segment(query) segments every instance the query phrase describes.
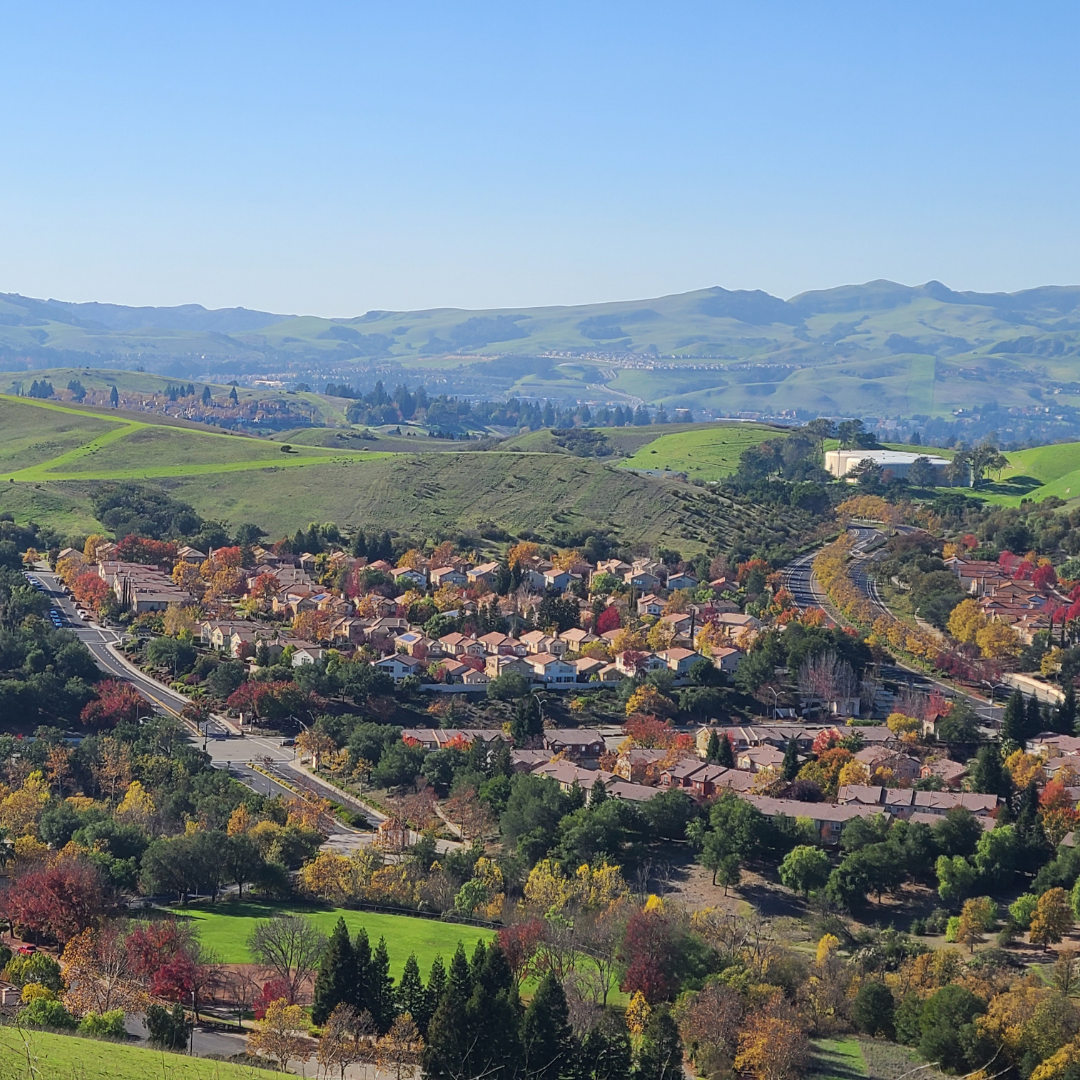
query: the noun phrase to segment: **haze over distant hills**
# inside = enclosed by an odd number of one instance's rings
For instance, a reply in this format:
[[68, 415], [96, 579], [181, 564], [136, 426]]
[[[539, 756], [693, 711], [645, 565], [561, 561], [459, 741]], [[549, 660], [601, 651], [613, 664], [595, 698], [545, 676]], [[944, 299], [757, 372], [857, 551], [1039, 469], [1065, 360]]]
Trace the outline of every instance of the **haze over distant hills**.
[[715, 288], [645, 300], [563, 307], [479, 310], [370, 311], [356, 318], [327, 319], [231, 308], [143, 307], [33, 299], [0, 293], [0, 367], [14, 371], [56, 366], [135, 367], [179, 377], [246, 378], [264, 374], [316, 383], [331, 378], [365, 385], [377, 377], [401, 377], [458, 393], [491, 396], [509, 392], [562, 399], [596, 400], [639, 399], [716, 414], [829, 413], [944, 416], [985, 403], [1031, 409], [1080, 405], [1080, 286], [1050, 286], [1011, 293], [957, 292], [936, 281], [915, 287], [878, 281], [800, 294], [786, 301], [763, 292]]

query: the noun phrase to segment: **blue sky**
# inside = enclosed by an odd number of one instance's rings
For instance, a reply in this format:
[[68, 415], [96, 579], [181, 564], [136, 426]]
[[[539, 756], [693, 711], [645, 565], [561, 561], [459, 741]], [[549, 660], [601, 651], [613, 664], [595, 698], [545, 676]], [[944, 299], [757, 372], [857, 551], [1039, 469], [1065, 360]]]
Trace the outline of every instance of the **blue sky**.
[[954, 288], [992, 290], [1080, 282], [1079, 5], [1060, 3], [538, 3], [1, 4], [0, 10], [0, 291], [137, 304], [203, 303], [344, 316], [375, 308], [516, 306], [636, 298], [711, 286], [762, 288], [779, 295], [882, 277], [914, 284], [936, 277]]

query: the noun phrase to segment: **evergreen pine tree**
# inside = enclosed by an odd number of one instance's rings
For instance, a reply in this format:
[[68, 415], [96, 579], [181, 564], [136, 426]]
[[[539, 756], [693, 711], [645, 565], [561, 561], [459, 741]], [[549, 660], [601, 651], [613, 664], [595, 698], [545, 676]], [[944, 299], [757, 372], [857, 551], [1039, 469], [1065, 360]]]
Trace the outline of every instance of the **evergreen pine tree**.
[[361, 927], [356, 933], [353, 942], [355, 981], [353, 993], [347, 1000], [359, 1013], [370, 1009], [368, 988], [370, 980], [371, 952], [368, 936], [365, 928]]
[[265, 640], [260, 640], [257, 645], [255, 655], [256, 664], [261, 668], [270, 666], [272, 659], [269, 646]]
[[720, 751], [720, 743], [718, 735], [716, 731], [712, 730], [709, 736], [706, 749], [706, 761], [710, 763], [717, 763]]
[[484, 939], [479, 939], [476, 943], [469, 965], [472, 984], [474, 989], [480, 977], [487, 959], [488, 946]]
[[588, 805], [590, 809], [595, 809], [604, 803], [608, 797], [607, 789], [602, 779], [598, 777], [591, 786], [588, 801]]
[[1056, 710], [1054, 730], [1063, 734], [1075, 734], [1077, 715], [1076, 697], [1075, 689], [1070, 679], [1064, 689], [1064, 695]]
[[522, 1054], [526, 1075], [537, 1080], [558, 1080], [567, 1074], [574, 1059], [574, 1042], [569, 1022], [568, 1007], [562, 985], [550, 970], [544, 977], [525, 1013], [521, 1027]]
[[229, 398], [233, 405], [238, 405], [238, 397], [235, 385], [230, 389]]
[[1019, 689], [1015, 689], [1008, 699], [1003, 714], [1000, 734], [1002, 742], [1011, 742], [1023, 748], [1025, 744], [1026, 705], [1023, 693]]
[[380, 937], [379, 942], [372, 954], [367, 974], [367, 1008], [370, 1012], [380, 1033], [385, 1034], [390, 1028], [396, 1014], [395, 997], [388, 953], [384, 937]]
[[484, 962], [476, 976], [473, 992], [466, 1009], [465, 1023], [470, 1039], [467, 1075], [507, 1080], [516, 1075], [521, 1052], [520, 1031], [520, 1006], [513, 974], [502, 949], [496, 942], [486, 948]]
[[119, 401], [119, 397], [117, 388], [115, 385], [111, 387], [109, 397], [110, 405], [114, 408], [118, 407]]
[[785, 749], [784, 758], [782, 764], [782, 776], [785, 781], [792, 781], [797, 777], [800, 767], [797, 741], [793, 738], [789, 738], [786, 744]]
[[717, 757], [717, 764], [726, 768], [735, 768], [735, 759], [731, 740], [726, 732], [723, 737], [719, 741], [719, 749]]
[[994, 794], [1006, 799], [1011, 793], [1011, 781], [1002, 764], [999, 745], [988, 745], [980, 748], [971, 771], [971, 782], [974, 790], [984, 794]]
[[425, 1076], [434, 1080], [455, 1080], [467, 1074], [464, 1067], [472, 1039], [466, 1023], [466, 1011], [472, 992], [472, 980], [463, 944], [460, 941], [451, 962], [445, 989], [429, 1024], [428, 1039], [423, 1054], [423, 1070]]
[[1041, 704], [1034, 693], [1028, 699], [1026, 705], [1024, 730], [1026, 739], [1032, 739], [1043, 731], [1042, 721], [1042, 711]]
[[368, 553], [367, 541], [363, 530], [358, 529], [353, 539], [351, 547], [351, 554], [356, 558], [366, 557]]
[[203, 387], [204, 388], [201, 399], [204, 405], [210, 405], [212, 401], [212, 396], [209, 385]]
[[1033, 779], [1025, 790], [1021, 793], [1016, 812], [1015, 831], [1018, 841], [1019, 869], [1023, 872], [1033, 873], [1037, 871], [1050, 853], [1050, 849], [1039, 814], [1039, 788]]
[[446, 989], [448, 979], [445, 966], [441, 955], [436, 955], [431, 967], [425, 989], [426, 999], [426, 1008], [425, 1015], [429, 1025]]
[[654, 1012], [644, 1033], [634, 1080], [683, 1080], [683, 1049], [677, 1025], [666, 1008], [658, 1008]]
[[584, 1040], [580, 1056], [580, 1075], [587, 1080], [621, 1080], [632, 1075], [633, 1055], [629, 1036], [623, 1017], [616, 1015], [603, 1020], [589, 1031]]
[[415, 953], [411, 953], [407, 960], [400, 980], [395, 992], [398, 1010], [403, 1013], [407, 1012], [411, 1015], [422, 1037], [426, 1037], [426, 1031], [430, 1016], [428, 1012], [428, 996], [421, 977]]
[[319, 1026], [324, 1024], [337, 1004], [350, 1000], [355, 990], [356, 976], [355, 956], [344, 919], [339, 917], [321, 962], [315, 982], [312, 1010], [312, 1021]]

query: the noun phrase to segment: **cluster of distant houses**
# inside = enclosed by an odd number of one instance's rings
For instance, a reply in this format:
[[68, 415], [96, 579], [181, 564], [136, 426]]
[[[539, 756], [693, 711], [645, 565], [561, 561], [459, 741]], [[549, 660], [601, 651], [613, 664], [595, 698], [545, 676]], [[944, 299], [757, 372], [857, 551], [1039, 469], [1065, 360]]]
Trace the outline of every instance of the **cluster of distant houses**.
[[[810, 820], [824, 843], [838, 844], [843, 828], [850, 820], [880, 814], [933, 826], [953, 808], [969, 810], [986, 829], [993, 828], [997, 797], [958, 790], [967, 769], [947, 760], [924, 763], [907, 754], [888, 727], [833, 727], [841, 737], [858, 733], [866, 744], [855, 756], [866, 765], [871, 776], [889, 768], [890, 784], [842, 785], [834, 802], [812, 802], [755, 794], [755, 774], [764, 767], [779, 767], [788, 741], [794, 739], [801, 752], [807, 754], [823, 726], [788, 724], [755, 726], [701, 726], [694, 735], [694, 749], [680, 750], [628, 746], [620, 729], [548, 729], [528, 747], [511, 749], [514, 770], [549, 777], [567, 792], [577, 788], [588, 794], [599, 781], [609, 796], [643, 803], [666, 791], [679, 790], [701, 804], [729, 792], [752, 803], [767, 817], [782, 815]], [[478, 738], [489, 743], [506, 738], [500, 729], [404, 729], [402, 739], [431, 751], [466, 744]], [[736, 767], [726, 767], [703, 760], [713, 732], [731, 739]], [[945, 785], [941, 790], [917, 790], [910, 786], [914, 780], [932, 776], [940, 777]], [[1080, 739], [1071, 739], [1070, 748], [1080, 765]]]
[[[373, 593], [353, 600], [316, 581], [316, 555], [290, 556], [254, 547], [255, 565], [243, 570], [247, 597], [266, 580], [274, 581], [273, 594], [258, 599], [288, 624], [305, 612], [323, 612], [321, 640], [308, 641], [275, 624], [231, 613], [201, 623], [201, 642], [234, 658], [253, 657], [261, 646], [276, 661], [287, 648], [294, 666], [315, 662], [330, 648], [348, 652], [363, 646], [380, 658], [375, 663], [398, 684], [411, 676], [423, 677], [430, 689], [476, 689], [509, 672], [554, 690], [586, 682], [614, 683], [631, 676], [665, 668], [682, 680], [703, 656], [694, 646], [697, 631], [711, 621], [732, 644], [711, 645], [708, 659], [723, 671], [734, 671], [760, 624], [724, 595], [735, 591], [735, 582], [724, 576], [706, 584], [707, 601], [678, 605], [686, 610], [668, 611], [668, 599], [675, 590], [690, 590], [700, 599], [703, 588], [693, 575], [647, 558], [628, 563], [614, 559], [563, 569], [538, 556], [524, 562], [521, 573], [522, 588], [537, 600], [544, 595], [558, 594], [579, 605], [581, 624], [592, 625], [593, 601], [577, 597], [576, 581], [586, 585], [605, 574], [631, 587], [632, 609], [640, 619], [665, 625], [668, 647], [654, 651], [609, 649], [609, 659], [581, 654], [592, 643], [614, 646], [624, 630], [620, 627], [597, 634], [577, 627], [558, 633], [524, 629], [528, 623], [518, 598], [497, 597], [490, 591], [501, 569], [495, 561], [472, 565], [459, 557], [441, 567], [397, 566], [334, 552], [325, 560], [330, 570], [355, 568], [381, 571], [402, 593], [391, 597]], [[191, 594], [176, 584], [166, 568], [116, 561], [114, 546], [104, 548], [96, 571], [108, 583], [121, 607], [139, 616], [194, 602]], [[454, 631], [434, 639], [408, 621], [407, 597], [435, 593], [447, 585], [461, 589], [459, 607], [446, 613], [452, 616], [477, 616], [480, 606], [494, 602], [511, 632], [468, 635]], [[199, 566], [215, 554], [186, 546], [178, 549], [177, 560]], [[83, 557], [70, 548], [59, 557]]]
[[987, 620], [1001, 622], [1013, 628], [1025, 644], [1031, 644], [1038, 632], [1052, 629], [1051, 611], [1070, 605], [1071, 601], [1058, 593], [1049, 585], [1037, 585], [1029, 580], [1017, 580], [1004, 571], [1001, 564], [994, 562], [953, 557], [945, 560], [945, 565], [956, 574], [964, 590], [977, 600]]

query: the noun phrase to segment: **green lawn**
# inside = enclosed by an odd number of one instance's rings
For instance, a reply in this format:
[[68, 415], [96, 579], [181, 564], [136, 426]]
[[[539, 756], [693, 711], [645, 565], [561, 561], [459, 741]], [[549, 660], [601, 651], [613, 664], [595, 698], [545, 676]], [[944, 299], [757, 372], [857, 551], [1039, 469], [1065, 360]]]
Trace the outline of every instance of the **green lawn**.
[[118, 1043], [36, 1031], [21, 1031], [9, 1025], [0, 1028], [0, 1080], [265, 1080], [270, 1074], [265, 1070]]
[[173, 910], [176, 915], [193, 919], [197, 924], [200, 940], [226, 963], [247, 963], [253, 960], [247, 948], [247, 940], [257, 921], [284, 911], [305, 915], [328, 936], [333, 929], [339, 916], [343, 916], [351, 934], [364, 927], [373, 946], [385, 935], [393, 976], [399, 976], [410, 953], [415, 953], [424, 978], [437, 954], [448, 964], [460, 939], [470, 956], [478, 939], [491, 939], [495, 933], [477, 927], [443, 922], [439, 920], [345, 909], [287, 907], [250, 903], [233, 903]]
[[854, 1038], [821, 1038], [811, 1041], [812, 1052], [810, 1064], [807, 1073], [808, 1080], [854, 1080], [868, 1076], [868, 1068], [859, 1041]]
[[782, 433], [762, 425], [752, 424], [718, 424], [703, 428], [698, 428], [663, 435], [644, 445], [630, 457], [620, 462], [620, 467], [631, 469], [663, 469], [686, 472], [691, 479], [717, 480], [734, 472], [743, 451], [768, 439], [783, 437]]

